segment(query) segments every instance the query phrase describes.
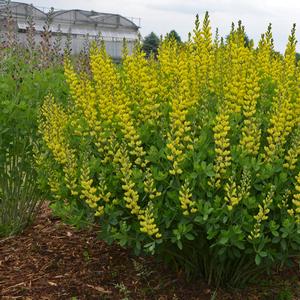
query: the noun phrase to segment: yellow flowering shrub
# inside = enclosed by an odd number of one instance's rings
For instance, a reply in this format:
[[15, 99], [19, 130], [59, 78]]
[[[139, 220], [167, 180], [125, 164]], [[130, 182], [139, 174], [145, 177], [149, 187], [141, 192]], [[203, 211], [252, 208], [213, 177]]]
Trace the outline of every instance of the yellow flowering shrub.
[[285, 262], [300, 249], [300, 110], [300, 67], [296, 64], [295, 53], [296, 40], [294, 26], [288, 41], [284, 56], [274, 52], [271, 25], [255, 49], [253, 42], [245, 43], [245, 31], [240, 21], [236, 28], [233, 24], [230, 35], [225, 39], [213, 38], [208, 14], [206, 14], [202, 26], [197, 16], [194, 32], [186, 43], [180, 44], [169, 38], [162, 41], [157, 58], [146, 58], [138, 43], [130, 56], [125, 47], [122, 63], [116, 66], [102, 48], [92, 45], [90, 52], [90, 74], [77, 73], [69, 60], [65, 60], [65, 75], [70, 91], [69, 104], [60, 106], [51, 95], [47, 97], [41, 110], [39, 128], [42, 140], [38, 155], [40, 174], [47, 175], [49, 191], [56, 206], [76, 216], [72, 223], [83, 221], [101, 223], [100, 236], [108, 242], [116, 241], [123, 246], [133, 248], [137, 254], [143, 252], [156, 254], [166, 261], [174, 262], [192, 275], [202, 274], [212, 283], [237, 285], [246, 282], [275, 264]]

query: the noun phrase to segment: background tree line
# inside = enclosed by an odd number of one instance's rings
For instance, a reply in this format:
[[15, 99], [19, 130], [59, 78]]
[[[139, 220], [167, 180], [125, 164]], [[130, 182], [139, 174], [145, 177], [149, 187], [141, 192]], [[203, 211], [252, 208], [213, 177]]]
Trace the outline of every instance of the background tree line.
[[[158, 35], [153, 32], [152, 32], [146, 36], [143, 40], [142, 44], [142, 48], [148, 58], [151, 54], [152, 55], [156, 56], [157, 54], [161, 39]], [[175, 39], [178, 43], [182, 43], [181, 37], [180, 36], [175, 30], [171, 30], [166, 36], [169, 38], [171, 38]], [[249, 47], [252, 42], [253, 44], [253, 40], [249, 39], [248, 35], [246, 33], [245, 36], [245, 45]], [[300, 60], [300, 53], [296, 53], [296, 61], [299, 62]], [[228, 38], [229, 34], [227, 37]]]

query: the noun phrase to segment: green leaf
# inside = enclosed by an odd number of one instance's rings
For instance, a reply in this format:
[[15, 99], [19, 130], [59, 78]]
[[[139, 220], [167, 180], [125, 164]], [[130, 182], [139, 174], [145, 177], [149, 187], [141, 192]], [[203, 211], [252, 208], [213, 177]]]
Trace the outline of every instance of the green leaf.
[[279, 235], [278, 231], [271, 231], [272, 235], [276, 237], [280, 236]]
[[286, 251], [287, 247], [287, 244], [285, 239], [281, 239], [280, 243], [282, 250]]
[[206, 169], [206, 174], [208, 177], [212, 177], [215, 176], [215, 172], [213, 168], [213, 165], [211, 164], [209, 164]]
[[187, 233], [186, 235], [185, 233], [185, 237], [189, 240], [190, 240], [190, 241], [195, 239], [195, 238], [191, 233]]
[[196, 218], [195, 216], [194, 222], [197, 223], [202, 224], [204, 219], [203, 218], [202, 216], [197, 216]]
[[259, 255], [262, 257], [266, 257], [268, 255], [267, 252], [263, 251], [259, 252]]
[[184, 249], [183, 248], [183, 246], [181, 240], [177, 240], [177, 245], [180, 250]]
[[225, 236], [224, 236], [220, 238], [218, 242], [219, 244], [224, 245], [228, 243], [229, 238]]
[[261, 256], [260, 258], [259, 254], [256, 254], [255, 258], [255, 262], [257, 266], [259, 266], [261, 262]]

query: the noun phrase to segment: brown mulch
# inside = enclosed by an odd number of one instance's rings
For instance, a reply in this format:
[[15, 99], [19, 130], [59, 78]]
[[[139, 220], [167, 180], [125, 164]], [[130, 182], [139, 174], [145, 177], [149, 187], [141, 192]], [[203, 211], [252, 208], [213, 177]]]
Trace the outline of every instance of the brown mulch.
[[[115, 245], [110, 246], [96, 238], [96, 230], [84, 230], [78, 231], [67, 225], [62, 224], [60, 220], [53, 218], [49, 209], [45, 205], [35, 223], [21, 235], [0, 240], [0, 299], [70, 299], [74, 300], [81, 299], [173, 299], [197, 299], [201, 300], [212, 299], [280, 299], [275, 297], [258, 297], [255, 288], [248, 291], [229, 293], [219, 290], [214, 294], [214, 290], [202, 282], [187, 283], [181, 274], [175, 274], [149, 257], [135, 257], [130, 252]], [[285, 299], [300, 299], [300, 298], [281, 298]], [[270, 295], [270, 288], [268, 287], [268, 295]], [[260, 291], [260, 295], [265, 295]]]

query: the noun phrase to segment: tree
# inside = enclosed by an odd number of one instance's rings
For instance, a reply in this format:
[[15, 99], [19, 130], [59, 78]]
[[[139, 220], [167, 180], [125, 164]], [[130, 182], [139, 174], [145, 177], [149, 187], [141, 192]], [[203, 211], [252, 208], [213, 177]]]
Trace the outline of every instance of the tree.
[[179, 43], [183, 42], [181, 41], [181, 37], [179, 35], [175, 30], [171, 30], [167, 35], [168, 40], [169, 39], [173, 39], [177, 41]]
[[252, 46], [250, 45], [254, 42], [253, 41], [251, 38], [250, 40], [248, 36], [245, 32], [244, 39], [244, 43], [245, 47], [249, 47], [248, 48]]
[[159, 37], [153, 32], [150, 33], [150, 34], [145, 37], [143, 42], [142, 49], [146, 54], [148, 58], [151, 54], [152, 54], [157, 57], [158, 49], [160, 41]]

